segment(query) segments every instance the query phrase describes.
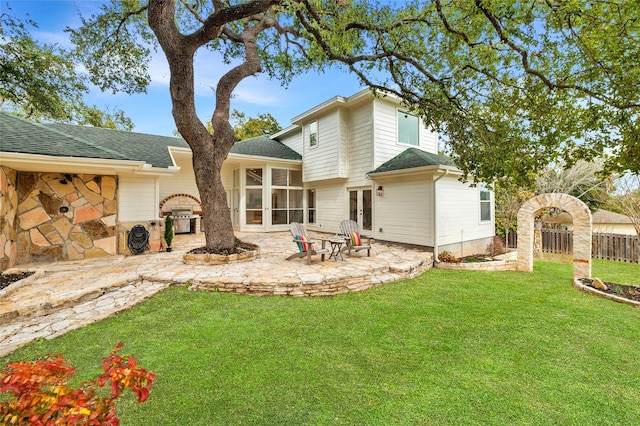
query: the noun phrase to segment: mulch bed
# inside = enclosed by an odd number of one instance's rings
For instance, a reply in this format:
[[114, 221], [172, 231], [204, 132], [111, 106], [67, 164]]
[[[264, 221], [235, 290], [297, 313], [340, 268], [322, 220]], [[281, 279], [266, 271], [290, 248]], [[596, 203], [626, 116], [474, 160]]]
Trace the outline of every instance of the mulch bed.
[[[607, 288], [606, 290], [596, 289], [609, 294], [614, 295], [635, 301], [640, 302], [640, 287], [628, 285], [624, 285], [615, 283], [607, 282], [602, 282]], [[581, 278], [579, 280], [583, 285], [595, 288], [593, 284], [593, 279]]]
[[459, 259], [459, 263], [478, 263], [495, 261], [496, 260], [492, 257], [487, 255], [480, 254], [477, 254], [473, 255], [467, 256], [460, 258]]
[[214, 254], [218, 255], [227, 256], [234, 254], [238, 254], [243, 253], [249, 251], [257, 250], [258, 246], [254, 244], [249, 243], [238, 240], [237, 239], [234, 248], [230, 250], [213, 250], [207, 247], [201, 247], [193, 249], [188, 252], [190, 254]]
[[28, 277], [34, 273], [32, 270], [27, 272], [23, 272], [12, 274], [0, 274], [0, 290], [4, 289], [11, 284]]

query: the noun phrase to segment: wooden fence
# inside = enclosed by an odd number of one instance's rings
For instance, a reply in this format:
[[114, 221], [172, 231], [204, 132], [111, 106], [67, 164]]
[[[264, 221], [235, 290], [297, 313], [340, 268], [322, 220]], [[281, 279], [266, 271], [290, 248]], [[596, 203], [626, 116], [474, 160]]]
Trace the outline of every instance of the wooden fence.
[[[594, 233], [592, 236], [592, 257], [596, 258], [635, 263], [640, 263], [640, 239], [636, 236], [630, 235], [616, 234]], [[542, 229], [542, 242], [543, 252], [567, 254], [572, 253], [573, 247], [573, 231], [550, 229]], [[515, 233], [509, 233], [509, 247], [517, 247], [517, 239]]]

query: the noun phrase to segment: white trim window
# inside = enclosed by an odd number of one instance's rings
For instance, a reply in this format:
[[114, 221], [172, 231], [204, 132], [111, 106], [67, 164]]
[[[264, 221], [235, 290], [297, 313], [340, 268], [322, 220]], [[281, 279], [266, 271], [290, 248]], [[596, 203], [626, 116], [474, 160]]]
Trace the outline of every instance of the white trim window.
[[307, 224], [316, 224], [316, 189], [307, 189]]
[[397, 133], [398, 143], [415, 146], [419, 146], [419, 128], [420, 124], [419, 119], [416, 115], [410, 114], [409, 112], [401, 110], [397, 110]]
[[274, 168], [271, 171], [272, 180], [271, 185], [272, 225], [284, 225], [293, 222], [303, 222], [304, 213], [303, 206], [303, 201], [302, 172], [298, 170], [293, 170]]
[[313, 120], [315, 121], [310, 122], [308, 126], [309, 134], [309, 146], [312, 148], [317, 146], [318, 144], [318, 125], [317, 121]]
[[491, 193], [489, 188], [484, 184], [480, 184], [479, 188], [480, 210], [480, 221], [483, 222], [491, 221], [492, 217], [491, 216]]

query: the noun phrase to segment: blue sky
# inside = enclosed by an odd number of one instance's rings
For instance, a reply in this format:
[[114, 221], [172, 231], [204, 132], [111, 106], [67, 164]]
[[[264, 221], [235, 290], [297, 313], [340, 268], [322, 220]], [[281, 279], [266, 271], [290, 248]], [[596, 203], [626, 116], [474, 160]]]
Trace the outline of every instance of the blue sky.
[[[278, 81], [270, 80], [263, 75], [246, 79], [235, 90], [232, 108], [243, 112], [250, 118], [262, 113], [269, 113], [276, 118], [282, 127], [289, 127], [291, 118], [337, 95], [350, 96], [363, 88], [354, 75], [334, 68], [329, 68], [323, 73], [310, 73], [296, 77], [286, 88]], [[120, 109], [133, 120], [135, 132], [172, 136], [176, 127], [173, 120], [168, 86], [169, 70], [163, 54], [159, 49], [151, 63], [150, 73], [152, 80], [146, 94], [133, 95], [104, 93], [94, 86], [85, 98], [86, 102], [101, 109]], [[8, 1], [0, 0], [0, 7], [4, 11], [7, 3], [17, 18], [29, 17], [38, 23], [39, 29], [31, 29], [32, 38], [42, 42], [56, 43], [64, 47], [70, 47], [69, 37], [64, 31], [65, 27], [77, 28], [80, 24], [79, 12], [87, 18], [98, 10], [103, 1], [73, 0], [28, 0]], [[214, 96], [210, 87], [215, 87], [218, 78], [228, 69], [214, 53], [199, 52], [196, 61], [196, 103], [199, 116], [203, 121], [209, 119], [214, 107]]]

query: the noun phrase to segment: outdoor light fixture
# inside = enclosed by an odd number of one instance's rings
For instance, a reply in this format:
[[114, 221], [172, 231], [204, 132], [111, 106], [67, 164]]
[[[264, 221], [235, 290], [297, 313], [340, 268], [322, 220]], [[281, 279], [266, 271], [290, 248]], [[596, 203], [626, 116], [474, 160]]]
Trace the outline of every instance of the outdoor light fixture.
[[379, 197], [382, 197], [384, 193], [383, 186], [378, 186], [376, 191], [376, 195]]
[[72, 176], [69, 174], [64, 174], [62, 179], [59, 180], [59, 183], [64, 185], [72, 181]]

